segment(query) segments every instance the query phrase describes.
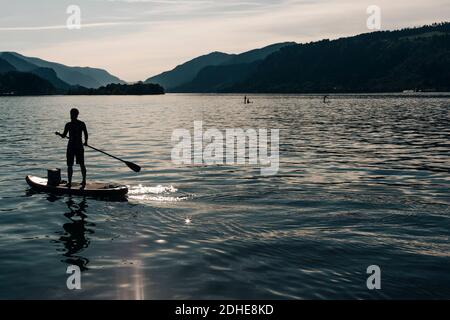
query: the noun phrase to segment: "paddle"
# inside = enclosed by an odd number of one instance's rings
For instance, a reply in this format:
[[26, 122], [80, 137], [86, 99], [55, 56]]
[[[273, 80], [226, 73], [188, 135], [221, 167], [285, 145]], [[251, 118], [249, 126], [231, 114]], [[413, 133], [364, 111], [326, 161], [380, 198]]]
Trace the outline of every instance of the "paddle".
[[110, 154], [106, 152], [89, 145], [86, 146], [94, 150], [102, 153], [113, 158], [122, 162], [126, 164], [129, 168], [135, 172], [139, 172], [141, 171], [141, 167], [138, 165], [134, 163], [127, 161], [121, 159]]
[[[139, 172], [141, 171], [141, 167], [138, 165], [134, 163], [127, 161], [124, 160], [110, 154], [106, 152], [89, 145], [85, 145], [88, 147], [94, 150], [104, 154], [122, 162], [126, 164], [129, 168], [135, 172]], [[62, 136], [61, 134], [55, 133], [56, 134]], [[67, 139], [69, 138], [67, 137], [66, 137]]]

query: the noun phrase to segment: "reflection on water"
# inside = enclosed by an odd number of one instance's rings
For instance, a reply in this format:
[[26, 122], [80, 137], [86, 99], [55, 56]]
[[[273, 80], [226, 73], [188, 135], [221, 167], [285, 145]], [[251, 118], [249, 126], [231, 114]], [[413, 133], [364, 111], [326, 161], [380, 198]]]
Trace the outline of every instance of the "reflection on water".
[[62, 261], [70, 265], [77, 265], [81, 271], [87, 270], [88, 259], [81, 256], [82, 251], [88, 247], [90, 242], [89, 235], [94, 233], [95, 224], [88, 222], [86, 212], [88, 206], [85, 198], [80, 201], [75, 202], [71, 196], [66, 202], [69, 211], [64, 214], [65, 217], [71, 221], [63, 224], [64, 233], [60, 236], [59, 241], [64, 244], [65, 250], [64, 257], [67, 257]]
[[[227, 298], [240, 299], [450, 298], [450, 175], [450, 98], [418, 98], [342, 96], [323, 104], [321, 96], [262, 95], [253, 97], [254, 104], [244, 106], [239, 95], [167, 95], [154, 97], [46, 97], [0, 98], [0, 139], [2, 156], [0, 162], [0, 298], [177, 299]], [[204, 128], [276, 128], [280, 129], [280, 170], [278, 176], [262, 177], [258, 168], [250, 166], [177, 166], [170, 161], [172, 131], [179, 128], [192, 129], [194, 121], [203, 120]], [[120, 163], [93, 151], [85, 151], [89, 180], [125, 183], [131, 188], [128, 201], [116, 202], [62, 196], [56, 197], [29, 191], [23, 178], [28, 174], [45, 175], [47, 168], [64, 166], [65, 144], [52, 134], [64, 124], [71, 106], [78, 108], [90, 131], [90, 140], [93, 145], [141, 165], [141, 174], [133, 173]], [[66, 289], [67, 264], [77, 264], [82, 270], [82, 290], [75, 293]], [[382, 273], [382, 291], [367, 291], [367, 266], [380, 265]], [[81, 178], [76, 170], [74, 180]]]

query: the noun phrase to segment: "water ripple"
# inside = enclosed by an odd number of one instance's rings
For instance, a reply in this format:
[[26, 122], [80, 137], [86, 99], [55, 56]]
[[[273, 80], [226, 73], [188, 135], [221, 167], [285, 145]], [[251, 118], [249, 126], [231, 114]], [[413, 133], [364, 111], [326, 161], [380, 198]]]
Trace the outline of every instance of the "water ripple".
[[[444, 97], [424, 98], [390, 96], [372, 97], [345, 95], [331, 98], [329, 104], [323, 104], [321, 97], [286, 95], [256, 95], [251, 106], [242, 105], [242, 97], [234, 95], [169, 95], [154, 97], [0, 97], [0, 140], [2, 151], [0, 163], [0, 284], [0, 298], [189, 299], [306, 299], [449, 298], [450, 235], [450, 100]], [[261, 176], [258, 166], [182, 166], [171, 163], [171, 136], [174, 129], [193, 129], [193, 121], [203, 120], [204, 128], [280, 128], [280, 170], [276, 176]], [[28, 174], [45, 175], [47, 168], [61, 167], [65, 176], [65, 141], [56, 138], [53, 132], [62, 129], [72, 107], [78, 107], [90, 130], [90, 144], [143, 166], [141, 173], [135, 174], [120, 162], [90, 150], [85, 151], [89, 180], [116, 181], [129, 186], [129, 200], [118, 202], [43, 194], [30, 191], [23, 178]], [[66, 267], [76, 263], [83, 271], [83, 290], [74, 294], [65, 289]], [[383, 290], [376, 292], [366, 290], [367, 266], [377, 264], [383, 271]], [[74, 179], [81, 179], [77, 167]]]

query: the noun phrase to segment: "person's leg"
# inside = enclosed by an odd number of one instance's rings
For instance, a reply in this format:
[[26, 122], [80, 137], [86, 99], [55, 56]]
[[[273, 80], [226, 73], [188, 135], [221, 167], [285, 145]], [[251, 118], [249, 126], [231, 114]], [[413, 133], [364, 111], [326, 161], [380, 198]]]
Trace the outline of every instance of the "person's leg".
[[86, 173], [87, 175], [86, 170], [87, 172], [85, 165], [83, 164], [85, 163], [81, 164], [80, 165], [82, 176], [82, 185], [85, 186], [86, 184]]
[[70, 189], [72, 182], [73, 170], [73, 166], [68, 166], [68, 185], [67, 185]]
[[80, 166], [81, 171], [82, 175], [82, 186], [85, 186], [86, 184], [86, 169], [84, 161], [84, 149], [79, 149], [76, 156], [77, 158], [77, 162]]
[[68, 172], [68, 185], [67, 185], [70, 189], [72, 182], [73, 170], [74, 156], [74, 151], [68, 148], [66, 153]]

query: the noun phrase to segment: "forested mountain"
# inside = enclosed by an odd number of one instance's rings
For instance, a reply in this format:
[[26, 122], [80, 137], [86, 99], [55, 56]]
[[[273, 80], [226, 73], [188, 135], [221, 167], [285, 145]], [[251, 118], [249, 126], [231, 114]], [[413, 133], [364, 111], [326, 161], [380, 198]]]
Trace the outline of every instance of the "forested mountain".
[[0, 74], [0, 95], [43, 95], [56, 94], [57, 91], [50, 82], [32, 73], [21, 72], [15, 71], [11, 71]]
[[252, 63], [232, 64], [228, 65], [210, 66], [203, 68], [192, 81], [172, 89], [173, 92], [207, 93], [225, 91], [236, 83], [238, 83], [244, 79], [248, 78], [253, 72], [255, 72], [260, 61], [257, 61]]
[[198, 57], [180, 65], [171, 70], [149, 78], [144, 82], [149, 83], [156, 83], [162, 86], [167, 90], [170, 90], [176, 87], [192, 80], [197, 74], [201, 69], [207, 66], [217, 65], [223, 63], [231, 58], [231, 55], [224, 53], [218, 52], [214, 52], [209, 54]]
[[226, 89], [235, 83], [245, 79], [255, 71], [258, 64], [268, 56], [284, 47], [295, 44], [294, 42], [288, 42], [271, 45], [260, 49], [253, 50], [237, 55], [235, 55], [222, 64], [214, 66], [208, 66], [201, 69], [191, 81], [172, 89], [173, 92], [219, 92]]
[[[124, 83], [123, 81], [104, 70], [100, 69], [85, 67], [70, 67], [62, 64], [46, 61], [38, 58], [28, 57], [22, 55], [14, 52], [0, 52], [0, 58], [10, 63], [17, 71], [24, 72], [32, 72], [37, 69], [44, 68], [51, 69], [56, 73], [47, 73], [51, 78], [46, 78], [43, 70], [39, 71], [40, 75], [56, 85], [56, 86], [61, 85], [65, 88], [69, 86], [81, 86], [89, 88], [97, 88], [112, 83]], [[54, 79], [55, 74], [59, 81]]]
[[405, 30], [377, 32], [331, 41], [328, 40], [286, 47], [271, 55], [259, 64], [253, 72], [226, 88], [221, 88], [221, 92], [256, 92], [279, 93], [322, 93], [345, 92], [400, 92], [404, 90], [441, 91], [450, 91], [450, 24], [446, 23]]
[[29, 95], [66, 94], [68, 91], [78, 89], [88, 90], [92, 88], [98, 88], [113, 83], [123, 84], [124, 82], [118, 78], [111, 75], [105, 70], [86, 67], [69, 67], [61, 64], [50, 62], [40, 59], [27, 57], [14, 52], [0, 52], [0, 95]]
[[[216, 52], [199, 57], [177, 67], [173, 70], [148, 79], [143, 83], [123, 86], [123, 81], [101, 69], [76, 67], [70, 67], [36, 58], [31, 58], [12, 52], [0, 52], [0, 95], [63, 94], [162, 94], [165, 90], [171, 92], [218, 92], [241, 93], [356, 93], [418, 91], [450, 91], [450, 23], [441, 23], [422, 27], [391, 31], [374, 32], [333, 40], [324, 40], [302, 44], [296, 44], [291, 42], [281, 43], [235, 55]], [[155, 82], [157, 86], [148, 82]]]
[[111, 84], [95, 89], [90, 89], [81, 87], [73, 88], [66, 93], [72, 95], [157, 95], [165, 93], [163, 88], [158, 84], [149, 84], [141, 82], [131, 84]]
[[5, 60], [0, 58], [0, 74], [3, 73], [5, 73], [11, 71], [16, 71], [16, 70], [10, 63]]
[[[201, 56], [187, 62], [179, 66], [172, 70], [150, 78], [145, 81], [161, 84], [167, 90], [172, 92], [183, 91], [206, 92], [213, 91], [212, 88], [220, 88], [241, 77], [246, 71], [236, 69], [236, 65], [252, 64], [257, 61], [262, 60], [272, 53], [285, 46], [295, 44], [293, 42], [281, 43], [271, 45], [239, 54], [229, 54], [218, 52], [214, 52], [207, 55]], [[211, 80], [215, 81], [215, 85], [207, 88], [203, 84], [206, 79], [207, 82], [212, 72]], [[221, 72], [223, 75], [216, 75], [215, 72]]]
[[221, 64], [203, 67], [191, 81], [170, 89], [173, 92], [214, 92], [297, 93], [396, 92], [407, 90], [426, 91], [450, 91], [450, 23], [441, 23], [422, 27], [391, 31], [374, 32], [333, 40], [324, 40], [302, 44], [285, 43], [273, 48], [271, 53], [260, 59], [245, 59], [246, 55], [255, 55], [253, 51], [240, 55], [234, 56]]
[[257, 61], [265, 59], [266, 57], [284, 47], [291, 45], [295, 45], [295, 42], [285, 42], [281, 43], [278, 43], [266, 46], [262, 48], [255, 49], [239, 54], [230, 55], [232, 57], [221, 65], [235, 65], [242, 64], [253, 63]]

